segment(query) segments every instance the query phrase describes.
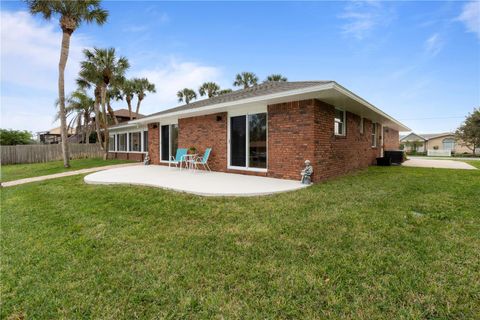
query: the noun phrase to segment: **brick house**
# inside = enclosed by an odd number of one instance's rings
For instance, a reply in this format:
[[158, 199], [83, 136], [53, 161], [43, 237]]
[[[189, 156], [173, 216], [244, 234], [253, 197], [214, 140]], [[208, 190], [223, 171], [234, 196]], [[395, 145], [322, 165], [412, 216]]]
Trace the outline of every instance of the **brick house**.
[[289, 179], [297, 179], [306, 159], [310, 160], [315, 170], [314, 181], [319, 181], [371, 166], [384, 150], [399, 149], [399, 131], [409, 131], [407, 127], [334, 81], [306, 81], [302, 82], [268, 82], [256, 86], [162, 111], [115, 127], [110, 130], [111, 140], [110, 155], [114, 158], [133, 159], [141, 161], [147, 151], [153, 164], [168, 165], [170, 157], [175, 155], [177, 148], [196, 147], [201, 153], [208, 147], [213, 148], [209, 162], [211, 169], [215, 171], [257, 175]]

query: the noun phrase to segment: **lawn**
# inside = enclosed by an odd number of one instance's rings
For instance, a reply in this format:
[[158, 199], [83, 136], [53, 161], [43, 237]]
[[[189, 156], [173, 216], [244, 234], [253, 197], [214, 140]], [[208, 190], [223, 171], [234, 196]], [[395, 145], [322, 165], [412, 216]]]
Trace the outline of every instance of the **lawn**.
[[63, 161], [55, 161], [43, 163], [29, 164], [1, 165], [1, 181], [5, 182], [20, 179], [26, 178], [46, 175], [58, 173], [75, 170], [97, 167], [130, 162], [130, 161], [113, 159], [106, 161], [100, 158], [89, 158], [85, 159], [70, 160], [71, 168], [63, 168]]
[[290, 193], [254, 198], [207, 198], [144, 187], [84, 185], [82, 175], [2, 189], [1, 232], [1, 318], [17, 317], [50, 319], [54, 318], [141, 319], [161, 318], [188, 319], [304, 319], [478, 319], [480, 306], [480, 171], [394, 167], [373, 167], [359, 173]]

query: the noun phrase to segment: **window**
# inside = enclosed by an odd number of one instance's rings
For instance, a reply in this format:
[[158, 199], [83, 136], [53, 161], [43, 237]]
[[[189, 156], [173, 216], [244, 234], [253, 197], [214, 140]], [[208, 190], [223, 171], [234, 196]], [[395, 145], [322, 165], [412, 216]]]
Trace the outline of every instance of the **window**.
[[127, 135], [126, 133], [122, 133], [117, 135], [118, 139], [118, 143], [117, 148], [118, 151], [127, 151]]
[[446, 138], [442, 140], [443, 150], [448, 150], [453, 151], [455, 147], [455, 140], [452, 138]]
[[141, 133], [139, 132], [133, 132], [129, 133], [129, 151], [137, 151], [137, 152], [141, 151]]
[[342, 110], [338, 109], [335, 109], [335, 135], [345, 136], [345, 122], [346, 112]]
[[162, 125], [160, 130], [161, 134], [161, 148], [160, 146], [161, 154], [161, 161], [169, 161], [171, 158], [171, 156], [175, 156], [178, 146], [178, 124], [173, 124], [171, 125]]
[[267, 113], [258, 113], [254, 114], [235, 116], [230, 118], [230, 166], [245, 168], [262, 169], [267, 169]]
[[110, 135], [109, 138], [109, 151], [115, 151], [116, 141], [115, 137], [117, 136], [115, 135]]
[[148, 131], [143, 131], [143, 150], [144, 152], [148, 152]]
[[372, 147], [376, 147], [377, 145], [377, 123], [373, 123], [372, 121], [372, 130], [371, 143]]
[[359, 132], [362, 134], [364, 134], [364, 119], [362, 116], [360, 119], [359, 128]]

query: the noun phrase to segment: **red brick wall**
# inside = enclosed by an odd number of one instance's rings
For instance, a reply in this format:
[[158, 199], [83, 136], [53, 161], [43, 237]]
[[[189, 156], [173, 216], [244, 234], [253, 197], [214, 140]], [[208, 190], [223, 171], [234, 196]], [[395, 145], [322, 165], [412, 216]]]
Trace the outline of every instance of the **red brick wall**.
[[375, 163], [375, 159], [380, 153], [380, 148], [371, 148], [371, 137], [372, 123], [369, 119], [364, 119], [364, 132], [360, 134], [360, 124], [361, 118], [354, 114], [347, 112], [346, 117], [346, 136], [336, 136], [334, 133], [334, 121], [335, 107], [315, 99], [315, 139], [316, 143], [314, 168], [315, 172], [315, 176], [314, 181], [323, 180], [363, 168]]
[[399, 150], [399, 132], [393, 129], [386, 127], [384, 127], [384, 136], [383, 134], [384, 140], [384, 150]]
[[280, 178], [295, 179], [299, 179], [302, 168], [306, 159], [313, 161], [314, 157], [315, 144], [314, 137], [314, 109], [313, 100], [306, 100], [277, 104], [268, 106], [268, 176]]
[[149, 155], [152, 164], [160, 164], [160, 160], [159, 137], [159, 123], [149, 123], [148, 126], [148, 145]]
[[212, 147], [212, 151], [209, 158], [208, 163], [211, 169], [215, 171], [227, 171], [227, 122], [228, 120], [227, 113], [219, 113], [215, 114], [178, 119], [179, 130], [178, 145], [181, 148], [188, 148], [192, 146], [196, 147], [200, 154], [203, 154], [206, 148]]
[[[179, 147], [186, 148], [195, 146], [202, 154], [207, 147], [211, 147], [212, 151], [209, 161], [210, 167], [215, 171], [223, 171], [252, 174], [291, 179], [300, 179], [300, 172], [304, 166], [304, 160], [309, 159], [314, 167], [314, 181], [320, 181], [359, 169], [375, 163], [375, 158], [380, 155], [380, 148], [371, 148], [371, 134], [372, 124], [370, 120], [364, 118], [364, 133], [360, 134], [360, 117], [351, 113], [347, 113], [346, 137], [334, 136], [334, 107], [322, 101], [311, 99], [278, 104], [268, 105], [268, 173], [255, 173], [247, 171], [227, 170], [227, 113], [223, 113], [179, 119]], [[152, 163], [159, 164], [159, 123], [148, 124], [149, 138], [149, 152]], [[398, 148], [398, 133], [391, 129], [384, 135], [385, 148], [392, 148], [395, 142]]]
[[314, 181], [319, 181], [347, 173], [356, 169], [364, 168], [375, 163], [375, 159], [380, 153], [380, 148], [371, 148], [371, 121], [364, 119], [364, 133], [360, 134], [360, 117], [347, 112], [347, 132], [346, 136], [334, 136], [334, 107], [320, 100], [308, 100], [277, 104], [268, 106], [268, 143], [269, 151], [268, 176], [292, 179], [299, 179], [301, 170], [304, 166], [304, 161], [309, 159], [314, 167]]
[[109, 152], [108, 154], [108, 158], [111, 159], [118, 159], [135, 161], [142, 162], [144, 159], [144, 155], [143, 153], [139, 153], [119, 152]]

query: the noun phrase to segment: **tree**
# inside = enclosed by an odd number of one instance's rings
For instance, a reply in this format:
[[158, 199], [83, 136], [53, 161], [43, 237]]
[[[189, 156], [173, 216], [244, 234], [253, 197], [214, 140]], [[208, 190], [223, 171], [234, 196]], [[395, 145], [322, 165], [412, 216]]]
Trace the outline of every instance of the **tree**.
[[30, 144], [34, 142], [32, 138], [32, 134], [28, 131], [24, 130], [0, 129], [0, 145], [21, 145]]
[[60, 120], [62, 147], [64, 167], [70, 167], [69, 158], [69, 152], [67, 140], [67, 128], [65, 108], [64, 74], [69, 52], [70, 38], [73, 33], [83, 22], [90, 23], [94, 22], [100, 25], [106, 23], [108, 12], [100, 7], [100, 0], [80, 0], [76, 1], [64, 0], [26, 0], [30, 13], [34, 14], [41, 14], [44, 18], [48, 20], [53, 16], [60, 16], [60, 26], [62, 30], [62, 36], [61, 51], [59, 65], [59, 74], [58, 83]]
[[250, 87], [251, 86], [257, 85], [258, 81], [258, 77], [253, 73], [249, 72], [243, 72], [241, 73], [236, 75], [235, 81], [234, 81], [233, 85], [239, 87], [243, 86], [244, 88], [245, 89]]
[[128, 107], [130, 120], [132, 120], [133, 119], [132, 114], [132, 108], [131, 103], [135, 93], [135, 87], [133, 81], [128, 79], [124, 81], [120, 87], [121, 93], [125, 99], [126, 102]]
[[476, 149], [480, 147], [480, 108], [472, 110], [474, 111], [468, 115], [465, 120], [461, 125], [456, 131], [456, 137], [461, 145], [465, 146], [469, 149], [472, 150], [474, 155], [476, 154]]
[[[156, 92], [154, 84], [149, 82], [147, 78], [134, 78], [133, 81], [133, 85], [135, 93], [137, 96], [137, 102], [136, 113], [138, 116], [140, 108], [140, 105], [142, 101], [145, 97], [147, 92], [155, 93]], [[132, 119], [131, 115], [130, 113], [130, 118]]]
[[266, 77], [268, 78], [263, 82], [284, 82], [288, 81], [288, 79], [280, 74], [272, 74]]
[[205, 96], [206, 94], [208, 98], [211, 98], [218, 95], [220, 90], [220, 86], [217, 83], [213, 82], [206, 82], [202, 84], [198, 91], [199, 91], [200, 96]]
[[233, 92], [233, 90], [231, 89], [222, 89], [224, 90], [219, 90], [218, 93], [218, 95], [221, 95]]
[[189, 104], [191, 100], [198, 98], [194, 90], [188, 88], [184, 88], [183, 90], [177, 92], [178, 101], [180, 102], [184, 102], [187, 104]]
[[[95, 107], [97, 136], [99, 140], [100, 145], [104, 152], [104, 160], [108, 155], [108, 146], [109, 142], [108, 127], [108, 119], [106, 105], [106, 97], [109, 86], [113, 87], [120, 86], [125, 80], [124, 75], [129, 66], [128, 60], [124, 57], [117, 58], [115, 52], [115, 48], [104, 49], [94, 48], [93, 51], [86, 49], [83, 51], [86, 59], [81, 64], [80, 77], [76, 82], [82, 87], [87, 87], [95, 86], [95, 94], [96, 100]], [[100, 118], [102, 122], [104, 133], [104, 138], [102, 143], [100, 126], [98, 125]], [[102, 108], [103, 118], [101, 119], [98, 104], [98, 97], [99, 95]]]
[[107, 108], [110, 119], [115, 123], [113, 124], [118, 124], [118, 120], [115, 115], [114, 112], [113, 108], [111, 106], [111, 101], [114, 100], [116, 101], [123, 100], [123, 96], [119, 87], [120, 86], [111, 86], [107, 91], [106, 99], [107, 103]]
[[76, 123], [76, 133], [82, 132], [83, 137], [82, 140], [87, 144], [89, 144], [89, 139], [92, 128], [92, 118], [91, 116], [94, 111], [95, 100], [88, 95], [85, 90], [79, 89], [73, 92], [67, 100], [66, 110], [67, 116], [74, 115], [70, 122], [69, 127], [71, 127], [71, 124]]

